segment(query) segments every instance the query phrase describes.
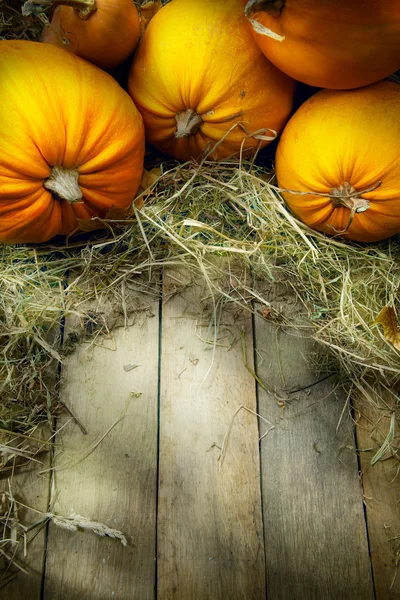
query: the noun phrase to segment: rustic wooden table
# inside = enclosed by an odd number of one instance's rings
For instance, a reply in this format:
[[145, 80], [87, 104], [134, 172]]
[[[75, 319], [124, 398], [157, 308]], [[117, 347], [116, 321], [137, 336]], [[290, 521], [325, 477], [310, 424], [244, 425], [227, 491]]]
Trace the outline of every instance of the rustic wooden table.
[[[27, 559], [29, 575], [21, 574], [0, 592], [0, 596], [9, 600], [129, 600], [178, 600], [345, 599], [400, 598], [400, 576], [396, 578], [395, 558], [389, 538], [400, 534], [397, 482], [390, 484], [386, 462], [369, 467], [372, 452], [356, 452], [372, 446], [368, 428], [373, 416], [352, 409], [332, 377], [317, 383], [310, 358], [315, 348], [307, 334], [285, 329], [268, 320], [233, 308], [222, 314], [216, 345], [204, 343], [209, 323], [200, 321], [202, 299], [209, 293], [201, 281], [174, 295], [178, 278], [180, 287], [187, 274], [171, 271], [163, 274], [163, 303], [142, 296], [144, 309], [131, 327], [114, 329], [111, 336], [80, 345], [62, 364], [62, 398], [87, 429], [86, 436], [68, 415], [58, 422], [55, 454], [47, 459], [52, 471], [43, 471], [43, 466], [15, 475], [14, 493], [27, 504], [47, 513], [52, 494], [52, 511], [65, 517], [76, 512], [123, 531], [129, 540], [127, 548], [115, 539], [101, 538], [89, 532], [71, 532], [51, 524], [30, 543]], [[259, 386], [250, 371], [255, 368], [264, 387]], [[352, 416], [358, 421], [356, 439]], [[360, 478], [360, 458], [365, 474]], [[25, 519], [38, 519], [30, 512]]]

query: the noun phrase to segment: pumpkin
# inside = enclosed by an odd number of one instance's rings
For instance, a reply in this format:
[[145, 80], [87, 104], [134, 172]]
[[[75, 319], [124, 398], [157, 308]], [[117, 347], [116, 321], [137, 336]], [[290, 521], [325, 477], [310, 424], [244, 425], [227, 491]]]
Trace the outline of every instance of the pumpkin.
[[37, 42], [21, 41], [0, 41], [0, 241], [18, 243], [46, 241], [58, 234], [66, 235], [75, 230], [80, 224], [97, 215], [103, 217], [111, 210], [123, 209], [130, 206], [141, 180], [144, 157], [144, 131], [141, 117], [128, 94], [105, 72], [85, 61], [61, 49]]
[[53, 0], [52, 4], [56, 7], [50, 25], [44, 29], [42, 41], [61, 47], [103, 68], [111, 68], [120, 64], [134, 51], [138, 42], [140, 33], [140, 23], [137, 10], [132, 0]]
[[250, 21], [253, 36], [267, 58], [280, 69], [295, 79], [312, 86], [335, 89], [349, 89], [364, 86], [381, 80], [400, 68], [400, 0], [249, 0], [243, 0], [246, 14]]
[[285, 200], [294, 214], [312, 228], [330, 235], [336, 235], [362, 242], [375, 242], [400, 232], [400, 86], [392, 82], [384, 81], [363, 88], [342, 91], [330, 90], [319, 91], [302, 105], [289, 121], [278, 144], [276, 156], [276, 173], [279, 187], [304, 194], [283, 192]]
[[274, 67], [263, 55], [252, 38], [242, 11], [241, 0], [226, 0], [222, 3], [211, 0], [174, 0], [158, 11], [149, 24], [139, 45], [128, 80], [128, 89], [144, 119], [147, 141], [166, 153], [183, 160], [198, 158], [207, 150], [210, 158], [218, 159], [242, 152], [247, 153], [270, 142], [281, 131], [291, 112], [295, 82]]

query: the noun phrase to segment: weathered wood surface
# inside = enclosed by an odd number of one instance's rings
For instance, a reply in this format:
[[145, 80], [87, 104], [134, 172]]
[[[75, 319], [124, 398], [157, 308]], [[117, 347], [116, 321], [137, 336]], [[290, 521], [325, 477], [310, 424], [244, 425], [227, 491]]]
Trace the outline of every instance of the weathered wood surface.
[[[27, 533], [27, 553], [25, 557], [23, 544], [21, 540], [14, 556], [15, 561], [26, 570], [27, 574], [22, 573], [17, 569], [13, 567], [7, 569], [8, 560], [5, 564], [4, 581], [14, 572], [16, 576], [2, 589], [2, 582], [0, 578], [0, 598], [7, 598], [7, 600], [40, 600], [46, 544], [46, 524], [33, 529]], [[0, 481], [0, 492], [9, 490], [11, 484], [12, 494], [16, 499], [34, 510], [30, 510], [18, 505], [18, 519], [25, 527], [29, 527], [43, 519], [48, 509], [49, 495], [49, 474], [37, 475], [40, 471], [49, 467], [50, 463], [50, 452], [43, 452], [35, 457], [42, 463], [31, 463], [25, 467], [18, 468], [11, 477]], [[45, 436], [48, 432], [43, 431], [41, 435]]]
[[145, 311], [129, 329], [114, 329], [110, 340], [98, 339], [94, 345], [83, 344], [68, 358], [63, 377], [62, 393], [64, 401], [89, 432], [84, 436], [78, 427], [70, 425], [66, 431], [58, 437], [58, 451], [54, 460], [56, 494], [53, 512], [68, 517], [72, 512], [99, 521], [112, 528], [124, 531], [129, 547], [124, 547], [118, 540], [102, 538], [88, 532], [69, 532], [50, 524], [44, 600], [92, 599], [145, 600], [154, 599], [156, 520], [158, 354], [159, 326], [157, 301], [150, 306], [151, 315]]
[[[27, 456], [32, 456], [34, 461], [25, 460], [21, 455], [8, 462], [0, 480], [0, 492], [6, 492], [11, 495], [14, 503], [11, 513], [14, 517], [14, 507], [17, 507], [17, 518], [19, 523], [27, 528], [25, 541], [19, 536], [19, 543], [11, 551], [16, 564], [20, 565], [25, 571], [25, 573], [1, 557], [0, 597], [9, 600], [40, 600], [42, 590], [47, 538], [46, 515], [49, 506], [50, 488], [50, 474], [48, 470], [51, 464], [52, 442], [52, 425], [48, 424], [32, 431], [30, 439], [17, 436], [11, 438], [2, 434], [2, 443], [7, 443], [23, 452]], [[59, 376], [59, 361], [52, 358], [42, 373], [42, 382], [48, 391], [55, 391]], [[47, 342], [58, 347], [60, 340], [60, 328], [56, 326], [47, 332]], [[9, 528], [3, 534], [9, 532]], [[9, 555], [11, 549], [7, 549]]]
[[361, 477], [364, 493], [371, 555], [376, 595], [376, 600], [382, 600], [400, 598], [400, 575], [398, 571], [400, 566], [400, 502], [399, 462], [396, 458], [388, 458], [388, 452], [383, 457], [385, 461], [378, 461], [371, 467], [371, 460], [382, 445], [389, 431], [391, 416], [391, 410], [395, 409], [396, 400], [388, 393], [377, 394], [372, 390], [367, 390], [369, 399], [358, 394], [354, 400], [356, 427], [361, 469]]
[[[87, 436], [71, 421], [57, 438], [52, 511], [65, 517], [75, 512], [125, 532], [130, 546], [124, 548], [118, 540], [105, 539], [88, 532], [69, 532], [50, 525], [47, 543], [47, 565], [42, 572], [46, 545], [44, 528], [31, 545], [27, 559], [31, 575], [18, 577], [0, 592], [6, 600], [103, 600], [107, 598], [149, 600], [255, 600], [296, 598], [334, 600], [369, 600], [373, 598], [372, 576], [352, 423], [345, 399], [331, 378], [294, 393], [287, 392], [316, 382], [311, 355], [315, 348], [309, 338], [256, 316], [254, 337], [251, 316], [232, 307], [222, 314], [214, 357], [211, 343], [213, 328], [208, 331], [209, 305], [201, 317], [208, 290], [200, 280], [194, 286], [191, 274], [169, 270], [164, 276], [164, 302], [160, 321], [157, 302], [141, 314], [132, 327], [115, 329], [109, 339], [98, 337], [94, 344], [81, 344], [64, 364], [62, 399], [88, 430]], [[357, 436], [360, 452], [369, 539], [377, 600], [400, 597], [400, 577], [395, 577], [399, 552], [400, 518], [396, 475], [397, 462], [383, 461], [370, 468], [370, 459], [385, 437], [388, 425], [386, 416], [375, 429], [381, 412], [356, 403]], [[13, 490], [23, 502], [46, 513], [49, 506], [49, 473], [38, 478], [35, 470], [22, 470], [14, 477]], [[235, 413], [242, 405], [257, 411], [256, 382], [245, 367], [241, 340], [243, 331], [250, 369], [254, 343], [258, 373], [270, 392], [258, 387], [259, 412], [276, 426], [261, 443], [261, 488], [258, 436], [269, 426], [242, 408], [235, 417], [225, 447], [224, 461], [220, 469], [221, 447]], [[177, 281], [190, 283], [181, 294], [173, 294]], [[23, 515], [25, 523], [41, 519], [33, 511]], [[67, 416], [56, 423], [59, 430], [71, 418]]]
[[353, 431], [348, 411], [344, 411], [338, 432], [337, 428], [346, 399], [335, 386], [332, 378], [290, 395], [282, 389], [296, 389], [314, 383], [317, 378], [311, 363], [313, 344], [305, 332], [301, 337], [292, 330], [286, 330], [257, 316], [255, 322], [256, 353], [258, 374], [274, 392], [259, 388], [259, 410], [261, 415], [277, 425], [261, 443], [261, 458], [264, 528], [266, 549], [267, 595], [271, 600], [299, 598], [333, 600], [368, 600], [374, 597], [366, 532]]
[[[240, 332], [244, 331], [248, 357], [252, 360], [251, 314], [224, 313], [219, 329], [217, 346], [213, 357], [212, 345], [206, 346], [198, 337], [207, 335], [208, 319], [200, 327], [201, 299], [210, 293], [203, 284], [189, 286], [184, 292], [166, 301], [163, 306], [160, 414], [160, 441], [158, 529], [158, 599], [163, 600], [260, 600], [265, 598], [264, 561], [264, 546], [262, 529], [257, 418], [243, 409], [236, 416], [229, 439], [225, 458], [219, 471], [220, 448], [234, 413], [242, 404], [256, 411], [255, 381], [244, 366]], [[164, 276], [164, 296], [168, 298], [177, 281], [189, 281], [188, 273], [170, 272]]]

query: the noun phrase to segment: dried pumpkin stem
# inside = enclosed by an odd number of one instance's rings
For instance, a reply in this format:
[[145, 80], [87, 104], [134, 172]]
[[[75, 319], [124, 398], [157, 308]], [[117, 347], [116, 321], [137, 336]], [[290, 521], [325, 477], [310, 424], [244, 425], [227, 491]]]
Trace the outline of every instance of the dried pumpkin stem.
[[258, 0], [250, 0], [245, 7], [245, 15], [254, 30], [257, 34], [265, 36], [277, 41], [281, 42], [285, 40], [285, 36], [280, 35], [274, 31], [266, 27], [255, 18], [251, 18], [258, 12], [266, 12], [275, 17], [279, 17], [285, 5], [285, 0], [266, 0], [262, 1]]
[[83, 20], [87, 20], [92, 14], [96, 12], [98, 8], [97, 5], [96, 0], [27, 0], [22, 7], [22, 12], [23, 16], [38, 16], [50, 6], [55, 7], [59, 5], [67, 6], [73, 8], [76, 14]]
[[57, 164], [56, 166], [52, 167], [49, 178], [44, 181], [43, 186], [58, 197], [71, 203], [72, 204], [77, 202], [82, 199], [83, 194], [78, 184], [78, 180], [79, 174], [77, 169], [67, 169]]
[[344, 182], [343, 184], [330, 190], [330, 197], [333, 207], [336, 208], [342, 206], [350, 210], [349, 220], [344, 230], [339, 231], [332, 227], [336, 233], [341, 234], [346, 233], [350, 227], [356, 214], [364, 212], [369, 209], [370, 205], [369, 201], [366, 199], [361, 197], [361, 194], [377, 188], [381, 182], [377, 185], [370, 189], [360, 192], [348, 182]]
[[[338, 189], [340, 188], [332, 188], [329, 193], [324, 192], [308, 191], [302, 191], [283, 188], [271, 185], [270, 187], [275, 190], [281, 193], [289, 193], [294, 195], [303, 196], [309, 195], [327, 198], [332, 198], [332, 190]], [[360, 191], [358, 191], [354, 188], [352, 189], [356, 191], [351, 194], [360, 196], [367, 193], [371, 192], [375, 190], [382, 185], [382, 181], [378, 181], [376, 184]]]
[[176, 115], [175, 118], [177, 125], [175, 132], [175, 138], [184, 138], [194, 134], [198, 131], [203, 121], [202, 117], [196, 112], [191, 108]]
[[245, 8], [245, 16], [250, 17], [257, 12], [263, 11], [268, 13], [274, 16], [280, 16], [281, 13], [285, 5], [285, 0], [249, 0]]
[[368, 200], [361, 197], [361, 192], [358, 192], [349, 182], [345, 182], [341, 185], [331, 189], [329, 194], [333, 207], [343, 206], [349, 209], [354, 214], [366, 211], [370, 205]]
[[288, 193], [300, 196], [310, 195], [328, 198], [330, 199], [334, 208], [341, 206], [347, 207], [350, 211], [350, 217], [345, 229], [340, 231], [336, 230], [332, 225], [328, 225], [338, 234], [346, 233], [351, 225], [355, 215], [364, 212], [369, 209], [370, 205], [368, 200], [362, 197], [363, 194], [369, 193], [375, 190], [382, 185], [382, 181], [379, 181], [375, 184], [362, 190], [358, 190], [352, 186], [349, 182], [345, 182], [341, 185], [330, 190], [329, 193], [325, 193], [310, 191], [301, 191], [281, 188], [274, 186], [270, 186], [281, 193]]
[[74, 8], [74, 10], [78, 17], [82, 19], [82, 20], [86, 20], [93, 14], [98, 10], [96, 0], [53, 0], [53, 6], [62, 5]]

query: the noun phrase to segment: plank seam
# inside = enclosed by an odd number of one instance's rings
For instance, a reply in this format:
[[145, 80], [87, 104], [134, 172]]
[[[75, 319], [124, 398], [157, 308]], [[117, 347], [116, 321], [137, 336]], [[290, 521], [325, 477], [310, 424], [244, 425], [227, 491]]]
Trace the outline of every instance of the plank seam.
[[[259, 483], [261, 508], [262, 528], [264, 552], [264, 571], [265, 593], [266, 600], [268, 597], [268, 590], [267, 565], [266, 556], [267, 550], [265, 542], [264, 529], [265, 525], [264, 518], [264, 501], [263, 486], [261, 468], [261, 450], [262, 440], [259, 439], [258, 445], [259, 451], [260, 472]], [[256, 316], [255, 311], [255, 303], [252, 301], [252, 327], [253, 349], [253, 354], [254, 370], [257, 375], [257, 351], [256, 353], [257, 345], [255, 321]], [[260, 415], [259, 396], [259, 386], [256, 380], [254, 381], [256, 400], [256, 412]], [[261, 438], [261, 427], [260, 418], [257, 416], [257, 423], [259, 438]]]
[[349, 407], [350, 405], [350, 411], [352, 422], [354, 440], [356, 451], [357, 464], [359, 475], [360, 485], [362, 497], [362, 507], [363, 511], [367, 542], [368, 554], [370, 562], [370, 571], [371, 575], [374, 598], [376, 600], [377, 596], [376, 591], [376, 586], [375, 582], [373, 565], [372, 560], [370, 537], [368, 526], [368, 520], [367, 509], [366, 505], [364, 501], [364, 488], [362, 483], [361, 472], [362, 469], [361, 464], [361, 460], [359, 452], [359, 447], [357, 435], [357, 429], [355, 425], [355, 409], [353, 405], [352, 399], [350, 397]]
[[160, 461], [160, 444], [161, 422], [161, 380], [162, 358], [162, 328], [163, 286], [163, 271], [161, 268], [159, 281], [160, 285], [159, 307], [158, 316], [158, 370], [157, 393], [157, 441], [156, 474], [156, 500], [155, 531], [155, 546], [154, 597], [157, 600], [158, 596], [158, 529], [159, 495], [159, 483]]
[[[53, 471], [55, 452], [55, 446], [57, 427], [57, 416], [54, 419], [52, 430], [51, 429], [53, 443], [51, 449], [50, 466], [51, 468], [49, 480], [48, 501], [47, 510], [50, 514], [51, 510], [52, 488], [54, 481], [54, 471]], [[43, 564], [42, 578], [40, 592], [40, 600], [45, 600], [45, 593], [46, 577], [48, 553], [49, 535], [50, 519], [46, 525], [45, 546]], [[65, 314], [63, 315], [60, 322], [60, 348], [62, 348], [64, 343], [66, 322]], [[59, 361], [57, 369], [57, 382], [56, 384], [58, 389], [57, 393], [59, 394], [59, 388], [62, 372], [62, 363]], [[67, 289], [68, 273], [66, 271], [63, 283], [63, 289]]]
[[[45, 527], [46, 534], [45, 539], [45, 544], [43, 564], [43, 568], [41, 585], [40, 592], [40, 600], [45, 600], [45, 592], [46, 574], [47, 566], [48, 550], [49, 536], [50, 518]], [[51, 472], [49, 483], [49, 491], [48, 512], [51, 512], [50, 508], [51, 496], [51, 490], [53, 482], [53, 472]], [[51, 451], [51, 455], [50, 466], [53, 467], [54, 459], [55, 447], [53, 446]], [[57, 422], [56, 419], [54, 423], [56, 431]], [[54, 434], [54, 430], [52, 433]]]

